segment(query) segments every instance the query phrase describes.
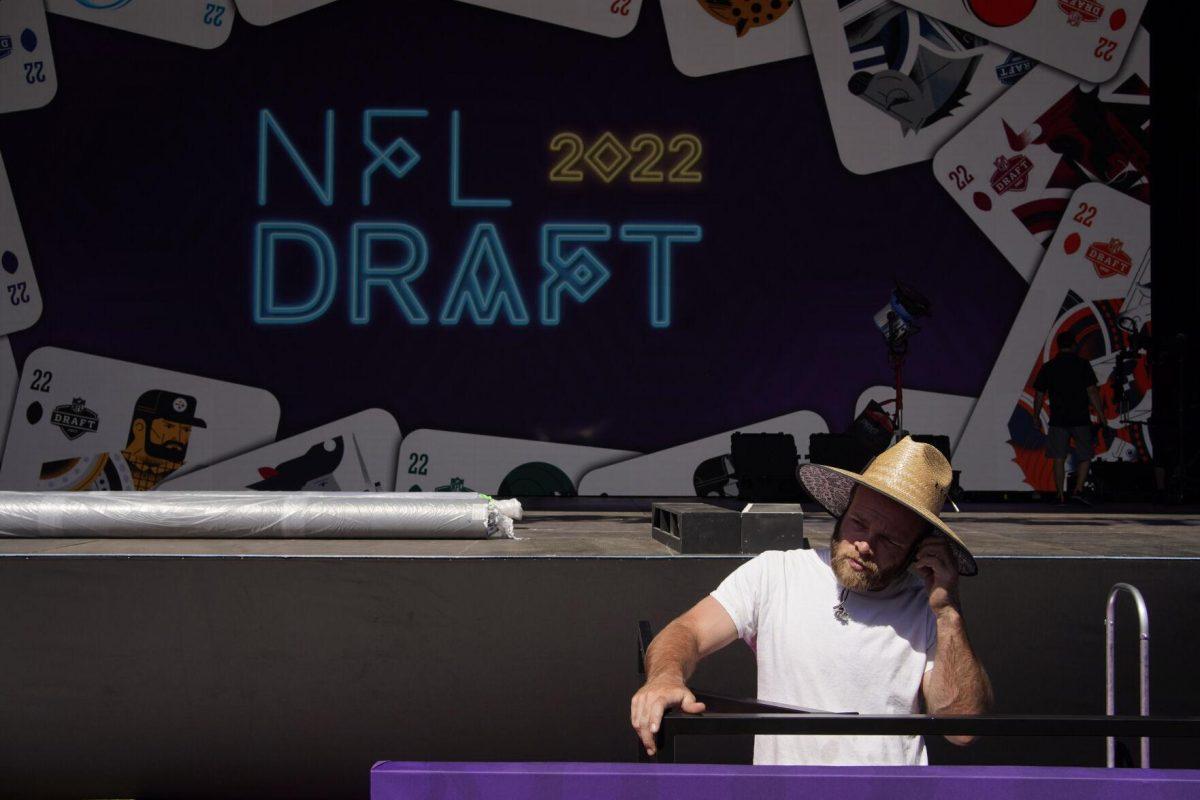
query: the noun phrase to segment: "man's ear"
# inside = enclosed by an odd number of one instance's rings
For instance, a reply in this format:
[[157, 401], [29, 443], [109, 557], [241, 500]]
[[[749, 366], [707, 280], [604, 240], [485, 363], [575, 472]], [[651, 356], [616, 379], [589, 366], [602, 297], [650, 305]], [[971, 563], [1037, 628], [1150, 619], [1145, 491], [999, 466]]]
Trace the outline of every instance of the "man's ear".
[[142, 441], [145, 442], [145, 435], [147, 428], [145, 421], [141, 418], [137, 418], [131, 423], [127, 444], [126, 446], [132, 445], [139, 435], [142, 435]]

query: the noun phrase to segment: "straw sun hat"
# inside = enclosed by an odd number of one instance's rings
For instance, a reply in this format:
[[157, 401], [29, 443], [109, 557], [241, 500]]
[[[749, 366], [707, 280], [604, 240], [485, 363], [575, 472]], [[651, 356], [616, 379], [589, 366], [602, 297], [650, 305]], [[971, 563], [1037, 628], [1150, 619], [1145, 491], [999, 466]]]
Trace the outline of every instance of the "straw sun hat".
[[811, 496], [835, 518], [840, 519], [849, 505], [852, 492], [856, 485], [866, 486], [913, 511], [929, 522], [936, 532], [946, 536], [957, 559], [959, 575], [971, 576], [978, 573], [976, 563], [963, 541], [938, 515], [944, 504], [953, 478], [951, 466], [939, 450], [931, 445], [916, 442], [907, 436], [873, 459], [861, 474], [829, 466], [810, 464], [800, 465], [797, 476]]

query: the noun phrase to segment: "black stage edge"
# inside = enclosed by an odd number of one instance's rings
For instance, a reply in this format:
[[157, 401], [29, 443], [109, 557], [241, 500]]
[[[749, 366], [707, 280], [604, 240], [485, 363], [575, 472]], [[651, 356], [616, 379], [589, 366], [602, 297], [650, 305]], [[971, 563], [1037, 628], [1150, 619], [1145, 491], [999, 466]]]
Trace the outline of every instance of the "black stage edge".
[[[1157, 515], [1200, 515], [1200, 503], [1107, 502], [1096, 500], [1086, 504], [1075, 502], [1060, 506], [1049, 497], [1039, 496], [1032, 492], [970, 492], [967, 499], [956, 504], [961, 513], [1002, 512], [1018, 515], [1031, 513], [1073, 515], [1116, 514]], [[580, 497], [538, 497], [520, 498], [523, 508], [532, 512], [582, 511], [593, 512], [649, 512], [654, 503], [671, 502], [708, 504], [731, 510], [739, 511], [754, 500], [725, 497], [606, 496]], [[800, 503], [806, 515], [825, 515], [824, 509], [810, 499]], [[948, 504], [942, 514], [953, 524], [954, 512]]]
[[[648, 619], [657, 630], [716, 585], [742, 557], [598, 558], [406, 558], [73, 556], [55, 555], [0, 557], [0, 647], [5, 671], [0, 700], [0, 773], [5, 797], [366, 798], [368, 769], [377, 759], [632, 761], [637, 748], [628, 721], [628, 701], [637, 684], [637, 620]], [[1105, 600], [1110, 586], [1122, 580], [1142, 588], [1151, 613], [1152, 713], [1180, 717], [1200, 714], [1193, 650], [1200, 596], [1200, 559], [981, 558], [981, 574], [963, 584], [969, 632], [995, 683], [1001, 714], [1103, 714]], [[929, 743], [933, 763], [1103, 765], [1103, 739], [1015, 739], [1006, 736], [962, 750], [937, 739]], [[730, 696], [754, 695], [753, 659], [748, 648], [737, 643], [703, 664], [693, 684]], [[1119, 714], [1136, 714], [1136, 624], [1131, 607], [1120, 607]], [[687, 737], [678, 741], [677, 759], [747, 761], [751, 743], [746, 737]], [[1155, 767], [1196, 767], [1197, 740], [1161, 740], [1152, 743]]]

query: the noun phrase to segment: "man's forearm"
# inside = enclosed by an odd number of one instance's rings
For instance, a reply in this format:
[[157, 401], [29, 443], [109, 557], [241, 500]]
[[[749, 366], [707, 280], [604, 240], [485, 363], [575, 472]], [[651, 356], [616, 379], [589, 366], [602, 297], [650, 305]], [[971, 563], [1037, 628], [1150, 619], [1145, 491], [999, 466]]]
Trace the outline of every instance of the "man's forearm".
[[1040, 425], [1040, 416], [1045, 396], [1043, 392], [1038, 391], [1035, 395], [1032, 413], [1035, 423]]
[[647, 683], [660, 679], [670, 680], [674, 682], [685, 683], [692, 676], [700, 657], [697, 639], [688, 627], [676, 621], [667, 626], [652, 642], [646, 652], [646, 663]]
[[947, 608], [937, 614], [937, 651], [934, 665], [930, 675], [931, 686], [927, 695], [938, 700], [938, 707], [929, 709], [930, 713], [953, 715], [969, 715], [985, 713], [991, 708], [993, 700], [991, 685], [986, 673], [970, 646], [962, 616], [957, 608]]
[[1106, 414], [1100, 393], [1094, 386], [1088, 390], [1088, 395], [1092, 408], [1096, 414], [1098, 423], [1103, 427], [1106, 420]]

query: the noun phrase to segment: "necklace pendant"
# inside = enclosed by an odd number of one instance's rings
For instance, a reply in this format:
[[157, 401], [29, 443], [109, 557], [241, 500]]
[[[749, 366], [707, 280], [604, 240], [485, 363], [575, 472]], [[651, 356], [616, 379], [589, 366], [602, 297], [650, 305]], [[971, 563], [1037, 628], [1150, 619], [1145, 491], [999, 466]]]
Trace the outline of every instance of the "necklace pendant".
[[839, 621], [842, 625], [847, 625], [850, 620], [850, 616], [845, 607], [845, 603], [848, 597], [849, 591], [843, 586], [839, 594], [839, 602], [833, 608], [835, 619]]

